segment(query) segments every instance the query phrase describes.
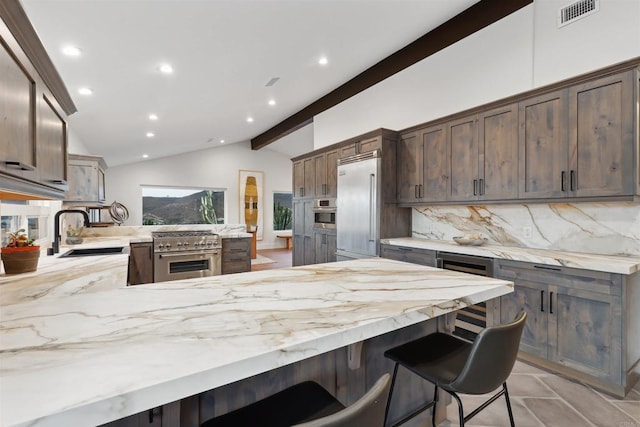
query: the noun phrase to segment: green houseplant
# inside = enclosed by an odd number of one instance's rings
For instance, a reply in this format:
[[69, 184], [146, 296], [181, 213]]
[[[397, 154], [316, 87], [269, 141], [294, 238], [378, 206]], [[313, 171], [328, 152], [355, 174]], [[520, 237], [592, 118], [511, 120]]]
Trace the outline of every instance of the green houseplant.
[[9, 239], [7, 245], [1, 249], [1, 256], [4, 268], [6, 274], [16, 274], [28, 272], [36, 270], [40, 253], [40, 246], [34, 245], [34, 240], [28, 238], [23, 228], [17, 231], [9, 234]]

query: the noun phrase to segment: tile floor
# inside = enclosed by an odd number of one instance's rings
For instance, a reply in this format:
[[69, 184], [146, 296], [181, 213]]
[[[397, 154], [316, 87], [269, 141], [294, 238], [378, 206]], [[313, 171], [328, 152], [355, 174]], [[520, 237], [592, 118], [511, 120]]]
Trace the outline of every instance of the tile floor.
[[[578, 383], [518, 361], [515, 366], [507, 382], [516, 424], [517, 427], [539, 427], [543, 426], [554, 427], [640, 427], [640, 383], [622, 400], [597, 391], [588, 386]], [[510, 425], [504, 398], [500, 398], [467, 422], [466, 427], [498, 427]], [[439, 427], [458, 426], [457, 406], [454, 402], [447, 407], [447, 421], [440, 423]], [[485, 400], [482, 396], [468, 396], [462, 396], [465, 413], [469, 413]]]

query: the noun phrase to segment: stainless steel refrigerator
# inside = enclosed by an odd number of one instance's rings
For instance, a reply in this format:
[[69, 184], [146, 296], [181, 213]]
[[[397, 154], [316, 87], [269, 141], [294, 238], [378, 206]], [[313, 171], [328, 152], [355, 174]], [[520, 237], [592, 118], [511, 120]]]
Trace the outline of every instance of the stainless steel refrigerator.
[[339, 160], [338, 165], [336, 212], [337, 250], [337, 261], [378, 256], [379, 240], [381, 199], [380, 195], [381, 181], [381, 164], [380, 151], [377, 150], [369, 153], [347, 157]]

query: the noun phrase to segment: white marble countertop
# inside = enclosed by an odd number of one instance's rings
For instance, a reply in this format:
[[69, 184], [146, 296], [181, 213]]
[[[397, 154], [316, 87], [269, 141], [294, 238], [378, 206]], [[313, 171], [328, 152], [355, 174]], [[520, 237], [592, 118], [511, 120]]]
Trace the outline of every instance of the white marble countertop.
[[381, 243], [393, 245], [479, 256], [550, 265], [630, 275], [640, 270], [640, 257], [629, 257], [558, 251], [554, 250], [491, 245], [475, 246], [465, 246], [459, 245], [452, 241], [432, 240], [416, 238], [393, 238], [391, 239], [382, 239]]
[[[450, 312], [467, 305], [491, 299], [512, 292], [513, 283], [505, 281], [377, 258], [127, 287], [119, 287], [91, 292], [47, 292], [40, 297], [4, 305], [0, 311], [0, 426], [76, 426], [101, 424], [379, 335]], [[0, 301], [5, 302], [5, 285], [0, 287]]]

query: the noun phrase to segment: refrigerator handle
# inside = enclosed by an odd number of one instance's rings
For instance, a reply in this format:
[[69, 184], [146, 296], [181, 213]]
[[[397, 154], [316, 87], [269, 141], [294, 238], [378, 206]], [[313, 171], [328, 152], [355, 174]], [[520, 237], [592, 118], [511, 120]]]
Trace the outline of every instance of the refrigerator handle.
[[377, 238], [376, 233], [376, 223], [375, 225], [376, 215], [377, 198], [376, 189], [376, 174], [370, 174], [370, 178], [369, 209], [369, 242], [375, 242]]

